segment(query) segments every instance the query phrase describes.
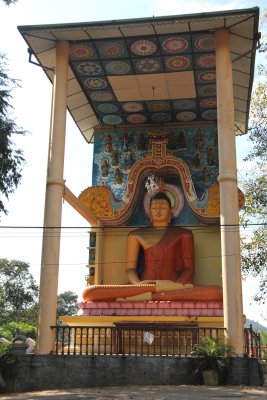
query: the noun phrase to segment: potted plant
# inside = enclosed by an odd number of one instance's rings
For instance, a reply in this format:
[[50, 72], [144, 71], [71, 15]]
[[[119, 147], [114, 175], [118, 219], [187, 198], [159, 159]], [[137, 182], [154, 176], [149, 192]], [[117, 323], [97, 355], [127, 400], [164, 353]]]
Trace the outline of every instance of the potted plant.
[[203, 376], [203, 380], [205, 385], [218, 385], [219, 381], [219, 374], [222, 373], [227, 364], [229, 363], [232, 352], [230, 347], [220, 343], [218, 339], [214, 339], [209, 337], [204, 337], [200, 343], [195, 345], [190, 355], [195, 356], [200, 359], [197, 369], [194, 371], [197, 373], [202, 372]]

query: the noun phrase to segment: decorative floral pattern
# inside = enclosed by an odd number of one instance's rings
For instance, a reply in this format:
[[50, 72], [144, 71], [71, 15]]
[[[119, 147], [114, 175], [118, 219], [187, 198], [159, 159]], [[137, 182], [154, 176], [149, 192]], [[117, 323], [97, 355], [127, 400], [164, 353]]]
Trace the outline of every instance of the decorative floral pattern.
[[[189, 121], [200, 120], [213, 121], [216, 117], [216, 102], [215, 37], [214, 32], [190, 33], [174, 33], [137, 37], [123, 37], [91, 40], [89, 39], [71, 42], [69, 51], [70, 63], [74, 73], [77, 77], [82, 88], [88, 97], [100, 121], [111, 125], [124, 123], [135, 124], [168, 122], [176, 120], [181, 121]], [[118, 93], [117, 88], [126, 87], [125, 82], [119, 84], [124, 75], [134, 76], [141, 81], [140, 75], [153, 74], [146, 78], [152, 78], [155, 73], [155, 88], [160, 87], [156, 77], [161, 73], [177, 73], [189, 70], [195, 79], [196, 98], [173, 99], [160, 97], [152, 101], [152, 97], [138, 97], [138, 90], [132, 90], [136, 93], [132, 102], [130, 96], [123, 101], [116, 97]], [[115, 86], [115, 82], [119, 83], [116, 90]], [[160, 88], [156, 93], [160, 93]]]
[[205, 86], [199, 87], [198, 92], [200, 96], [212, 96], [216, 95], [216, 86], [214, 85], [209, 85]]
[[104, 79], [98, 78], [87, 78], [84, 82], [84, 84], [87, 88], [92, 89], [105, 89], [107, 87], [107, 83]]
[[102, 68], [100, 64], [96, 62], [82, 62], [84, 63], [80, 63], [77, 67], [78, 72], [85, 75], [97, 75], [101, 74], [102, 70]]
[[200, 106], [206, 108], [212, 108], [216, 107], [217, 104], [216, 99], [217, 98], [205, 98], [207, 99], [202, 99], [200, 102]]
[[182, 110], [191, 109], [195, 108], [196, 106], [195, 100], [177, 100], [173, 102], [173, 107], [178, 110]]
[[147, 73], [153, 73], [157, 72], [161, 70], [161, 65], [159, 60], [152, 58], [148, 58], [146, 59], [138, 60], [135, 65], [136, 69], [138, 72]]
[[153, 122], [169, 122], [172, 118], [170, 114], [166, 113], [154, 113], [156, 114], [152, 114], [151, 118]]
[[119, 75], [123, 75], [129, 73], [131, 68], [129, 64], [123, 61], [111, 61], [106, 64], [106, 70], [112, 74]]
[[204, 68], [215, 68], [216, 64], [216, 59], [214, 54], [205, 54], [207, 55], [203, 55], [196, 58], [196, 63], [199, 67]]
[[172, 38], [168, 38], [163, 41], [162, 46], [165, 51], [169, 53], [180, 53], [185, 51], [188, 47], [188, 41], [183, 38], [179, 37], [170, 37]]
[[208, 51], [214, 51], [215, 49], [215, 35], [203, 35], [195, 40], [195, 45], [199, 50]]
[[96, 92], [92, 92], [90, 95], [91, 100], [96, 101], [112, 101], [114, 99], [113, 96], [112, 92], [106, 91], [94, 91]]
[[202, 118], [205, 120], [216, 120], [217, 118], [217, 111], [215, 110], [207, 110], [202, 113]]
[[165, 63], [167, 68], [174, 71], [180, 71], [186, 69], [190, 66], [190, 60], [188, 57], [182, 56], [175, 56], [167, 59], [166, 59]]
[[140, 124], [146, 122], [147, 119], [145, 115], [141, 114], [132, 114], [128, 116], [127, 119], [128, 122], [133, 123]]
[[87, 59], [92, 57], [94, 53], [93, 49], [90, 47], [86, 45], [82, 45], [78, 44], [77, 45], [71, 46], [69, 53], [70, 53], [70, 56], [79, 59]]
[[114, 115], [107, 115], [103, 117], [102, 120], [105, 124], [112, 125], [118, 125], [122, 123], [122, 118], [120, 116]]
[[123, 56], [123, 55], [125, 51], [124, 47], [121, 44], [117, 43], [106, 43], [102, 45], [101, 44], [100, 51], [101, 55], [105, 57], [112, 58], [117, 58]]
[[189, 111], [182, 111], [184, 112], [180, 112], [176, 114], [176, 119], [180, 121], [191, 121], [195, 120], [197, 116], [196, 113]]
[[203, 82], [215, 82], [216, 78], [216, 72], [214, 71], [206, 71], [208, 72], [203, 72], [198, 75], [198, 79]]
[[97, 106], [97, 110], [101, 112], [109, 114], [116, 113], [118, 110], [118, 106], [112, 103], [102, 103]]
[[130, 48], [131, 48], [132, 53], [139, 56], [148, 56], [153, 54], [156, 53], [157, 49], [157, 46], [153, 41], [145, 39], [140, 39], [142, 40], [135, 41], [132, 43]]
[[128, 103], [124, 103], [122, 107], [125, 110], [123, 111], [130, 112], [136, 112], [134, 113], [142, 111], [144, 108], [142, 104], [137, 102], [126, 102]]

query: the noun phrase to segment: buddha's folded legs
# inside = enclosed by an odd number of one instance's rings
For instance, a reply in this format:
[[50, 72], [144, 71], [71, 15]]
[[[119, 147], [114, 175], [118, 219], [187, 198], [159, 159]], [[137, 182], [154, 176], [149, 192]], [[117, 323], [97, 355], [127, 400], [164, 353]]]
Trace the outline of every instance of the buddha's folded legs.
[[101, 285], [87, 286], [83, 292], [83, 298], [85, 301], [114, 300], [121, 298], [126, 298], [145, 293], [151, 293], [151, 300], [156, 301], [178, 300], [180, 301], [184, 300], [186, 301], [190, 300], [195, 301], [222, 301], [222, 289], [220, 286], [212, 285], [208, 286], [202, 285], [196, 286], [189, 288], [159, 293], [156, 293], [156, 288], [155, 284], [148, 284], [146, 285]]

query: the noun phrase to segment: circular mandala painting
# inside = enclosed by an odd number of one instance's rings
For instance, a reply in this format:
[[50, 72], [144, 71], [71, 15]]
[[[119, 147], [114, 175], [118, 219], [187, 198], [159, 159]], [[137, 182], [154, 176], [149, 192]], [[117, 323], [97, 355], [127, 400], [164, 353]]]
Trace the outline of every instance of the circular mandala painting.
[[87, 75], [97, 75], [101, 73], [102, 71], [101, 65], [99, 63], [95, 62], [85, 62], [81, 63], [77, 66], [77, 70], [81, 73]]
[[170, 109], [170, 106], [168, 102], [164, 101], [155, 101], [157, 102], [152, 102], [148, 103], [147, 107], [149, 111], [155, 112], [166, 111]]
[[69, 55], [78, 59], [87, 59], [92, 57], [94, 53], [92, 48], [86, 45], [75, 45], [71, 47], [69, 53], [71, 54]]
[[176, 100], [178, 101], [174, 101], [173, 105], [175, 109], [180, 110], [192, 109], [196, 107], [196, 104], [194, 100]]
[[112, 101], [113, 99], [113, 94], [111, 92], [105, 91], [96, 91], [91, 93], [90, 96], [93, 101]]
[[102, 56], [110, 58], [113, 57], [119, 57], [123, 56], [124, 52], [125, 51], [123, 46], [121, 44], [117, 43], [105, 43], [100, 47], [100, 51], [102, 55]]
[[199, 50], [208, 51], [214, 51], [215, 49], [215, 35], [204, 35], [195, 40], [195, 45]]
[[108, 72], [109, 72], [116, 75], [120, 75], [127, 74], [130, 70], [130, 65], [123, 61], [111, 61], [106, 64], [106, 68]]
[[200, 96], [211, 96], [216, 94], [216, 86], [214, 85], [206, 85], [208, 86], [204, 86], [200, 87], [198, 91]]
[[137, 123], [135, 124], [139, 123], [140, 124], [146, 122], [147, 119], [145, 115], [141, 114], [132, 114], [127, 117], [127, 121], [131, 123]]
[[126, 102], [128, 103], [124, 103], [122, 107], [126, 112], [136, 112], [134, 113], [142, 111], [144, 108], [142, 104], [137, 102]]
[[169, 122], [172, 118], [170, 114], [166, 113], [156, 113], [151, 116], [151, 119], [155, 122]]
[[107, 83], [104, 79], [98, 78], [87, 78], [84, 82], [84, 84], [87, 88], [92, 89], [103, 89], [107, 87]]
[[156, 45], [153, 41], [144, 39], [140, 40], [139, 40], [132, 43], [130, 48], [133, 53], [139, 56], [146, 56], [154, 54], [157, 50], [157, 46]]
[[159, 61], [152, 58], [146, 58], [148, 59], [143, 59], [136, 62], [135, 66], [138, 71], [144, 73], [154, 73], [160, 71], [161, 67], [161, 65]]
[[117, 125], [122, 123], [122, 118], [120, 116], [114, 115], [106, 115], [108, 116], [104, 116], [103, 119], [102, 119], [105, 124], [112, 125]]
[[206, 120], [216, 120], [217, 118], [217, 111], [215, 110], [207, 110], [202, 113], [202, 118]]
[[194, 112], [188, 111], [183, 111], [176, 114], [176, 119], [180, 121], [193, 121], [196, 117], [197, 116]]
[[171, 70], [178, 71], [183, 70], [189, 67], [190, 63], [190, 59], [188, 57], [182, 56], [175, 56], [167, 59], [165, 63], [166, 63], [166, 67]]
[[170, 37], [172, 38], [165, 39], [162, 44], [163, 49], [167, 52], [170, 53], [179, 53], [185, 51], [188, 47], [188, 41], [183, 38], [179, 37]]
[[206, 72], [201, 73], [198, 75], [198, 79], [203, 82], [214, 82], [216, 79], [216, 72], [214, 71], [208, 71]]
[[200, 106], [206, 108], [212, 108], [216, 107], [216, 98], [205, 98], [207, 99], [202, 99], [200, 102]]
[[202, 68], [214, 68], [216, 64], [216, 59], [215, 55], [211, 54], [207, 54], [209, 55], [204, 55], [197, 57], [196, 62], [197, 65]]
[[116, 113], [118, 110], [118, 106], [114, 104], [110, 103], [102, 103], [97, 106], [97, 110], [101, 112], [109, 114]]

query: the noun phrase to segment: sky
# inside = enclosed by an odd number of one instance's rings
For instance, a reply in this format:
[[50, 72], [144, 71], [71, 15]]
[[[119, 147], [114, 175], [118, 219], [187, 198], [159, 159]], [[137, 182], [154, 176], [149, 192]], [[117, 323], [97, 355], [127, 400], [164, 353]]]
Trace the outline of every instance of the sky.
[[[15, 144], [23, 150], [26, 161], [23, 171], [23, 177], [20, 185], [5, 204], [9, 215], [1, 215], [0, 232], [0, 257], [24, 261], [30, 263], [32, 275], [39, 283], [41, 253], [46, 174], [52, 86], [41, 68], [29, 63], [26, 43], [18, 31], [16, 26], [61, 23], [86, 22], [120, 19], [185, 14], [238, 9], [259, 6], [262, 13], [267, 5], [265, 0], [241, 0], [237, 1], [217, 0], [189, 0], [185, 2], [180, 0], [69, 0], [20, 0], [14, 5], [8, 7], [0, 0], [0, 52], [5, 53], [8, 59], [9, 76], [20, 80], [20, 88], [14, 89], [12, 104], [14, 108], [11, 114], [17, 125], [28, 132], [25, 136], [14, 138]], [[62, 233], [58, 293], [71, 289], [80, 296], [85, 283], [86, 267], [88, 260], [88, 223], [66, 203], [64, 203], [62, 217]], [[64, 177], [66, 184], [76, 196], [91, 184], [92, 146], [86, 143], [70, 116], [67, 119]], [[244, 311], [247, 317], [267, 325], [267, 308], [253, 303], [252, 298], [257, 283], [255, 279], [250, 278], [243, 282], [243, 299]], [[246, 138], [237, 138], [237, 150], [238, 168], [245, 168], [242, 159], [246, 153], [248, 146]]]

